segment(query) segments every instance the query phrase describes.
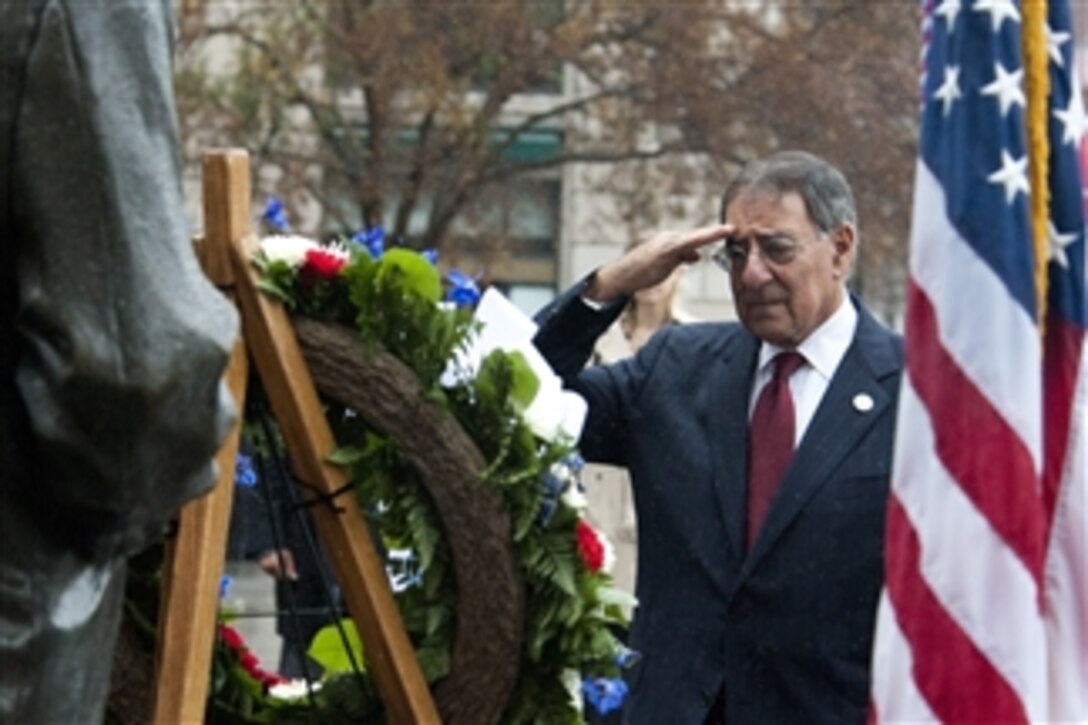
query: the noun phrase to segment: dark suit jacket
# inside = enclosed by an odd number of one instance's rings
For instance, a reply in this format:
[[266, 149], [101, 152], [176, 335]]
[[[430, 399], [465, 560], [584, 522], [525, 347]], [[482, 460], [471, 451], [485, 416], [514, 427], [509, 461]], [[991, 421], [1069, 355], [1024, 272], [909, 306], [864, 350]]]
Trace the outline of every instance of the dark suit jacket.
[[[736, 323], [705, 323], [665, 328], [636, 357], [611, 366], [582, 368], [595, 340], [619, 311], [593, 311], [579, 300], [580, 285], [540, 313], [536, 344], [568, 384], [588, 399], [590, 411], [581, 445], [585, 458], [626, 466], [631, 471], [639, 529], [638, 609], [631, 629], [631, 646], [644, 656], [632, 672], [626, 718], [630, 723], [702, 723], [719, 692], [723, 693], [726, 723], [863, 722], [868, 698], [870, 649], [883, 570], [883, 530], [902, 355], [901, 341], [860, 306], [857, 332], [798, 448], [761, 533], [746, 557], [743, 547], [746, 486], [746, 443], [749, 397], [760, 342]], [[857, 395], [868, 395], [874, 405], [867, 411], [853, 403]]]

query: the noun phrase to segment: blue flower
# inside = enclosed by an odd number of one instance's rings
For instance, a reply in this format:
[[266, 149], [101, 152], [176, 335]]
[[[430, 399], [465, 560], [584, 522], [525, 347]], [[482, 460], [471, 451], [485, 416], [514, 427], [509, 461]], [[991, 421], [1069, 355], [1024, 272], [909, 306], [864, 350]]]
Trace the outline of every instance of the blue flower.
[[256, 485], [258, 481], [257, 475], [253, 467], [253, 463], [251, 457], [241, 453], [236, 453], [235, 476], [234, 480], [236, 485], [250, 488]]
[[550, 496], [557, 496], [563, 492], [566, 488], [565, 482], [557, 475], [552, 471], [548, 470], [542, 478], [545, 490], [545, 495]]
[[447, 274], [446, 279], [451, 285], [446, 297], [447, 301], [453, 302], [458, 307], [469, 307], [475, 305], [479, 300], [481, 296], [476, 280], [453, 268]]
[[542, 525], [547, 524], [557, 507], [559, 498], [567, 486], [554, 472], [548, 471], [543, 475], [541, 479], [544, 491], [544, 495], [538, 511], [536, 519], [538, 523]]
[[351, 238], [352, 241], [366, 248], [371, 257], [375, 259], [380, 259], [384, 252], [384, 230], [382, 226], [378, 225], [368, 230], [356, 232]]
[[586, 700], [600, 715], [605, 715], [622, 707], [627, 691], [627, 685], [621, 678], [602, 678], [584, 678], [582, 685], [582, 690]]
[[420, 254], [430, 263], [433, 265], [437, 264], [439, 254], [437, 249], [433, 248], [429, 248], [422, 250]]
[[233, 578], [227, 575], [223, 575], [220, 580], [219, 589], [219, 600], [225, 599], [233, 582]]
[[268, 226], [277, 231], [287, 231], [291, 226], [282, 201], [274, 196], [268, 199], [266, 206], [261, 218]]
[[562, 459], [562, 463], [564, 464], [574, 472], [577, 473], [583, 470], [586, 463], [583, 457], [577, 452], [573, 452]]
[[550, 519], [554, 513], [558, 505], [558, 499], [546, 497], [541, 504], [536, 519], [538, 524], [545, 525]]

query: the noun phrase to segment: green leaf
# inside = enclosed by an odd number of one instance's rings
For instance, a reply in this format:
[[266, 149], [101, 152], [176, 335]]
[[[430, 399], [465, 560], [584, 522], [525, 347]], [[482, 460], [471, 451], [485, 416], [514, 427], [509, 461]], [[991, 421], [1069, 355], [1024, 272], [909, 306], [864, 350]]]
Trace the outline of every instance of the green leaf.
[[397, 270], [403, 277], [403, 285], [406, 290], [432, 302], [437, 302], [441, 299], [442, 291], [441, 280], [435, 267], [418, 253], [403, 248], [394, 248], [384, 253], [380, 261], [378, 276], [379, 283], [384, 282], [391, 270]]
[[429, 636], [434, 636], [447, 621], [449, 613], [442, 605], [432, 605], [426, 609], [426, 625], [425, 634]]
[[362, 643], [353, 620], [346, 618], [340, 621], [345, 637], [341, 637], [339, 628], [335, 625], [328, 625], [317, 632], [308, 650], [308, 655], [321, 665], [329, 673], [353, 673], [352, 660], [349, 656], [349, 648], [352, 653], [358, 666], [365, 669]]
[[450, 658], [449, 653], [445, 648], [430, 646], [418, 648], [416, 655], [425, 679], [430, 683], [443, 677], [449, 673], [450, 665]]
[[276, 279], [269, 277], [262, 277], [257, 282], [257, 288], [277, 299], [289, 308], [293, 308], [296, 303], [291, 292], [284, 288]]
[[329, 453], [325, 460], [331, 463], [342, 466], [350, 466], [365, 458], [368, 454], [368, 450], [357, 446], [341, 446]]
[[632, 607], [637, 606], [638, 602], [637, 598], [627, 591], [611, 586], [601, 586], [596, 589], [596, 598], [599, 603], [606, 605], [612, 605]]
[[553, 584], [576, 601], [578, 592], [575, 577], [575, 570], [578, 565], [578, 561], [570, 545], [559, 537], [552, 535], [542, 539], [538, 562], [538, 572]]
[[512, 375], [512, 383], [509, 395], [512, 402], [522, 410], [527, 409], [536, 396], [540, 386], [539, 380], [523, 353], [519, 351], [507, 352]]
[[566, 627], [573, 627], [578, 621], [584, 613], [585, 609], [582, 600], [573, 597], [565, 600], [560, 607], [558, 614], [560, 620]]

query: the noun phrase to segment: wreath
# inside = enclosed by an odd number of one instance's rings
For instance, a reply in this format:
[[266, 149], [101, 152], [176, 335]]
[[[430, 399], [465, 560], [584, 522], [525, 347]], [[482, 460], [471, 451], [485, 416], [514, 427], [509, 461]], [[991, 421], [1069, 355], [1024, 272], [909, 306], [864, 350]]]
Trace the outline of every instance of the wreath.
[[[423, 673], [446, 722], [582, 723], [582, 699], [602, 714], [618, 707], [627, 691], [620, 674], [637, 658], [614, 634], [628, 625], [622, 610], [634, 599], [612, 585], [610, 544], [583, 518], [586, 504], [578, 474], [582, 465], [574, 444], [580, 424], [579, 408], [525, 336], [496, 345], [488, 341], [501, 326], [470, 310], [481, 301], [475, 280], [453, 270], [443, 280], [432, 252], [386, 247], [380, 228], [328, 244], [285, 233], [264, 238], [254, 259], [263, 291], [279, 299], [293, 316], [296, 333], [338, 443], [329, 460], [344, 467], [387, 555], [394, 595]], [[381, 716], [381, 703], [367, 675], [365, 649], [349, 619], [319, 633], [309, 651], [326, 669], [320, 683], [289, 683], [261, 669], [234, 630], [221, 626], [215, 657], [211, 698], [218, 720], [289, 722], [319, 714], [326, 723]], [[489, 291], [479, 309], [513, 309], [497, 293]]]

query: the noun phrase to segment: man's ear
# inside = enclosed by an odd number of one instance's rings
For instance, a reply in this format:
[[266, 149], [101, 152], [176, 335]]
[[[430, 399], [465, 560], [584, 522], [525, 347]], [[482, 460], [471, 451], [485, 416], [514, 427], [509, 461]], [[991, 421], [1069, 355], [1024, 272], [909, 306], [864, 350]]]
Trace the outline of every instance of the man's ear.
[[854, 225], [848, 222], [839, 227], [832, 235], [830, 240], [833, 246], [833, 268], [837, 278], [844, 278], [848, 276], [853, 266], [853, 262], [856, 255], [856, 229]]

